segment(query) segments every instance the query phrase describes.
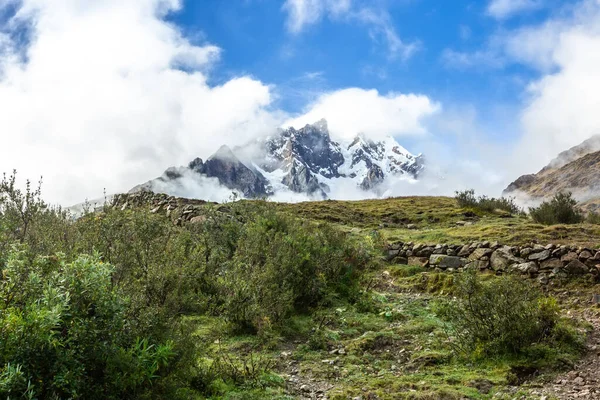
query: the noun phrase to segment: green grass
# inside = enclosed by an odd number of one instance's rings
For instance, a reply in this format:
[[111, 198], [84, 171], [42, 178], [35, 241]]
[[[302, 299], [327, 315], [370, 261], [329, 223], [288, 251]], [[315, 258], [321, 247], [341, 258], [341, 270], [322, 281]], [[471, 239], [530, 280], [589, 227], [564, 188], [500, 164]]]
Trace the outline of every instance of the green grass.
[[574, 244], [597, 247], [600, 234], [600, 225], [586, 224], [546, 226], [534, 223], [529, 217], [512, 215], [504, 211], [484, 212], [480, 210], [460, 208], [454, 198], [446, 197], [424, 197], [399, 197], [386, 199], [353, 201], [337, 201], [331, 200], [290, 204], [275, 204], [278, 208], [288, 211], [303, 218], [334, 223], [349, 231], [367, 233], [374, 229], [379, 230], [386, 239], [430, 243], [462, 244], [473, 241], [498, 241], [505, 244], [522, 244], [537, 240], [542, 243]]
[[[517, 358], [463, 359], [455, 356], [441, 321], [436, 317], [434, 304], [452, 292], [454, 278], [452, 274], [426, 272], [421, 267], [393, 265], [369, 273], [367, 280], [371, 288], [356, 304], [342, 303], [332, 304], [312, 315], [300, 315], [293, 318], [281, 336], [267, 343], [255, 336], [231, 335], [217, 318], [204, 318], [199, 322], [198, 335], [207, 345], [207, 355], [219, 350], [228, 352], [233, 357], [252, 354], [279, 360], [269, 375], [270, 379], [243, 386], [220, 382], [222, 394], [216, 394], [213, 399], [289, 399], [297, 397], [285, 397], [284, 382], [290, 371], [288, 363], [293, 360], [300, 375], [313, 382], [327, 382], [330, 388], [327, 393], [330, 399], [346, 399], [355, 397], [387, 399], [470, 399], [513, 398], [516, 394], [507, 389], [513, 366], [532, 365], [543, 370], [542, 378], [551, 376], [559, 365], [572, 362], [579, 356], [574, 349], [540, 349], [538, 353]], [[528, 387], [524, 386], [520, 391], [519, 398], [529, 399]], [[489, 274], [485, 279], [492, 280], [498, 278]], [[288, 356], [282, 357], [282, 352], [287, 352]]]

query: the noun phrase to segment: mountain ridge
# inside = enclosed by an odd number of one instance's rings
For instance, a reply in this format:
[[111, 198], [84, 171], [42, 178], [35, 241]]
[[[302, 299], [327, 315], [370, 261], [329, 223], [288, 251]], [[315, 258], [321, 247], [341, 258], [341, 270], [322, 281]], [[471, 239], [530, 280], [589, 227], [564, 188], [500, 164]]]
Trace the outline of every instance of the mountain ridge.
[[562, 152], [554, 159], [537, 173], [523, 175], [507, 186], [502, 195], [514, 195], [518, 197], [528, 197], [534, 200], [545, 200], [560, 192], [568, 191], [573, 193], [574, 197], [579, 201], [584, 209], [590, 209], [589, 205], [597, 203], [600, 198], [600, 135], [594, 135], [580, 144]]
[[247, 198], [269, 197], [284, 191], [304, 194], [316, 199], [326, 199], [337, 185], [351, 183], [364, 192], [378, 191], [383, 183], [395, 179], [413, 180], [418, 178], [425, 168], [424, 156], [411, 154], [390, 136], [380, 141], [375, 141], [362, 134], [356, 135], [354, 139], [346, 142], [333, 140], [330, 135], [326, 120], [322, 119], [313, 124], [308, 124], [299, 129], [294, 128], [280, 129], [275, 134], [254, 140], [245, 145], [232, 148], [223, 145], [205, 161], [199, 158], [192, 160], [186, 167], [169, 167], [161, 176], [133, 188], [130, 193], [142, 190], [157, 191], [168, 191], [169, 185], [182, 185], [186, 178], [214, 178], [221, 185]]

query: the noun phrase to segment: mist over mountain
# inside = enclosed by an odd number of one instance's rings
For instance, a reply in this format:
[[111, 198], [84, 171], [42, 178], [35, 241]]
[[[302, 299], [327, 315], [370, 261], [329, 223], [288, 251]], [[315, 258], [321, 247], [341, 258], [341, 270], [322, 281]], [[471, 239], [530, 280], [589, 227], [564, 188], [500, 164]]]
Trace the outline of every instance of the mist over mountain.
[[200, 189], [210, 183], [222, 190], [227, 190], [245, 198], [259, 198], [286, 195], [301, 195], [309, 199], [335, 198], [338, 191], [355, 191], [360, 198], [384, 196], [387, 189], [396, 182], [409, 182], [418, 180], [426, 167], [423, 155], [414, 155], [404, 148], [391, 136], [375, 141], [361, 134], [350, 140], [334, 141], [331, 136], [325, 119], [298, 129], [293, 128], [279, 129], [276, 133], [233, 148], [223, 146], [204, 162], [200, 157], [193, 160], [185, 167], [170, 167], [161, 176], [133, 188], [131, 192], [146, 190], [202, 198], [213, 199], [214, 194]]
[[594, 135], [580, 144], [562, 152], [546, 166], [537, 173], [533, 174], [522, 175], [508, 186], [504, 191], [503, 195], [514, 196], [522, 202], [536, 203], [549, 198], [560, 192], [572, 192], [575, 197], [585, 209], [598, 210], [600, 203], [600, 135]]

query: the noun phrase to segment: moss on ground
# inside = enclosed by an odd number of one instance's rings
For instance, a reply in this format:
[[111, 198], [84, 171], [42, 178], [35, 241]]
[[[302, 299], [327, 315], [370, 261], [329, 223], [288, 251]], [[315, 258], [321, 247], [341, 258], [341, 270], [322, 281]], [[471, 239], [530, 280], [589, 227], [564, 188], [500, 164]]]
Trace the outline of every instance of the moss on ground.
[[[355, 303], [332, 304], [314, 314], [294, 317], [281, 336], [268, 339], [250, 335], [234, 335], [217, 319], [205, 318], [199, 321], [198, 335], [207, 345], [207, 357], [212, 361], [218, 352], [226, 352], [231, 358], [240, 359], [251, 354], [258, 358], [277, 360], [272, 369], [241, 385], [220, 381], [216, 383], [214, 399], [285, 399], [298, 398], [304, 384], [309, 388], [325, 388], [329, 399], [352, 399], [360, 396], [364, 399], [486, 399], [540, 398], [530, 395], [529, 386], [515, 387], [514, 367], [533, 368], [542, 374], [537, 379], [549, 379], [560, 365], [567, 366], [579, 356], [573, 349], [540, 349], [539, 353], [513, 358], [464, 359], [456, 357], [442, 322], [435, 315], [435, 302], [446, 299], [452, 291], [454, 275], [445, 273], [431, 273], [417, 267], [393, 265], [372, 272], [366, 281], [370, 282], [369, 290]], [[498, 279], [491, 274], [486, 279]]]

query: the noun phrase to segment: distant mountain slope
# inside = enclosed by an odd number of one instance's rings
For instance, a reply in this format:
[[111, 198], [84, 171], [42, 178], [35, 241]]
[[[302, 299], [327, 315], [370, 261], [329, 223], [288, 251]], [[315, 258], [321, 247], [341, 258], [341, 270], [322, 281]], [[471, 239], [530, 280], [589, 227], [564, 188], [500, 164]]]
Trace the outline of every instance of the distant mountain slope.
[[246, 198], [253, 198], [269, 196], [282, 191], [301, 193], [317, 198], [327, 198], [332, 189], [341, 184], [345, 185], [350, 184], [361, 190], [377, 191], [381, 184], [392, 179], [417, 179], [424, 168], [424, 160], [422, 156], [414, 156], [396, 142], [391, 136], [381, 141], [375, 142], [362, 135], [347, 143], [332, 141], [325, 119], [299, 129], [279, 130], [277, 134], [257, 140], [232, 149], [224, 145], [205, 162], [198, 158], [194, 160], [186, 167], [170, 168], [160, 177], [133, 188], [132, 192], [142, 190], [169, 191], [169, 187], [182, 186], [185, 179], [202, 177], [217, 179], [222, 186], [236, 191]]
[[550, 197], [561, 191], [571, 191], [577, 199], [583, 202], [588, 202], [600, 197], [600, 135], [597, 135], [570, 149], [561, 153], [545, 167], [536, 174], [523, 175], [509, 185], [504, 191], [504, 195], [518, 195], [522, 194], [541, 199]]

